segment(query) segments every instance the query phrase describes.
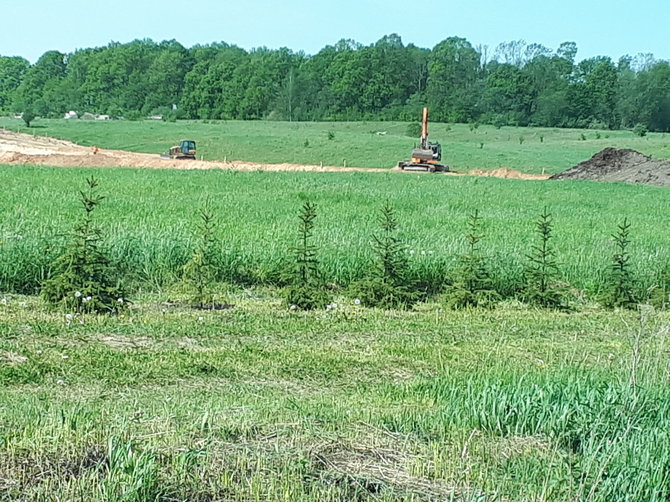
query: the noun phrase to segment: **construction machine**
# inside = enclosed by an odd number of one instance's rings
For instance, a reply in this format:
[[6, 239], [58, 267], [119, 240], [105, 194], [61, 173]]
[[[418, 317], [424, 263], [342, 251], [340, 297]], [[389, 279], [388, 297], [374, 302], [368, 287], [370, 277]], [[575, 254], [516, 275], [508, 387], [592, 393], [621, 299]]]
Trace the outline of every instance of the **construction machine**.
[[405, 171], [444, 172], [449, 170], [448, 166], [441, 164], [441, 147], [440, 143], [428, 141], [428, 107], [423, 107], [422, 132], [419, 147], [413, 149], [410, 161], [402, 161], [398, 162], [397, 167]]
[[162, 154], [161, 157], [163, 159], [175, 159], [184, 160], [182, 159], [195, 160], [196, 158], [196, 142], [192, 140], [181, 140], [179, 144], [170, 148], [167, 154]]

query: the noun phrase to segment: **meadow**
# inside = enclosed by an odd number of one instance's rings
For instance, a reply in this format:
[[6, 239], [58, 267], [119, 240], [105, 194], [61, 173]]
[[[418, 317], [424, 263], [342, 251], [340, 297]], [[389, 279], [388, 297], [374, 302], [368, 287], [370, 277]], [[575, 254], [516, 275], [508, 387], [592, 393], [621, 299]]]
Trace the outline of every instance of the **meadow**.
[[[632, 270], [640, 292], [652, 286], [670, 261], [667, 188], [581, 181], [530, 181], [390, 173], [326, 173], [197, 171], [0, 166], [0, 501], [197, 502], [230, 501], [460, 501], [665, 501], [670, 495], [670, 313], [642, 305], [636, 310], [607, 311], [591, 301], [601, 288], [614, 252], [612, 235], [623, 218], [630, 219]], [[271, 162], [335, 163], [343, 148], [362, 156], [347, 159], [349, 165], [392, 165], [414, 142], [403, 136], [405, 124], [301, 124], [249, 123], [74, 123], [39, 120], [32, 131], [105, 147], [159, 152], [180, 137], [194, 137], [207, 154]], [[413, 277], [435, 293], [445, 286], [464, 248], [468, 216], [478, 209], [483, 221], [482, 249], [492, 269], [495, 285], [508, 297], [494, 309], [449, 310], [434, 296], [406, 311], [365, 308], [347, 294], [346, 286], [369, 271], [380, 206], [386, 201], [396, 209]], [[85, 315], [48, 309], [36, 293], [81, 213], [79, 193], [88, 177], [96, 176], [105, 197], [95, 215], [114, 266], [131, 288], [133, 304], [119, 315]], [[508, 167], [534, 172], [562, 170], [603, 147], [592, 131], [545, 131], [543, 143], [528, 130], [512, 130], [481, 148], [473, 139], [454, 143], [452, 150], [462, 169]], [[534, 238], [535, 221], [546, 206], [555, 219], [554, 238], [562, 279], [570, 284], [580, 306], [570, 313], [534, 308], [515, 299]], [[278, 294], [296, 244], [298, 211], [307, 198], [318, 205], [314, 237], [323, 274], [335, 296], [330, 308], [305, 313], [288, 309]], [[199, 210], [208, 199], [214, 215], [219, 242], [217, 295], [227, 308], [215, 311], [190, 309], [177, 285], [193, 249]], [[607, 132], [617, 144], [668, 157], [663, 134], [639, 139], [626, 132]], [[453, 136], [485, 135], [487, 129], [450, 125]], [[235, 146], [223, 142], [225, 128], [238, 131]], [[332, 162], [322, 159], [332, 146]], [[497, 148], [501, 157], [486, 156]]]
[[78, 194], [88, 176], [99, 178], [105, 199], [97, 214], [112, 261], [135, 289], [157, 291], [178, 281], [182, 268], [192, 253], [199, 210], [209, 197], [217, 226], [219, 280], [239, 285], [282, 284], [297, 237], [297, 214], [305, 198], [317, 204], [315, 239], [325, 281], [344, 288], [367, 272], [373, 256], [371, 242], [378, 229], [379, 209], [386, 200], [397, 210], [401, 230], [400, 237], [406, 245], [413, 277], [433, 292], [447, 284], [455, 263], [464, 252], [467, 217], [477, 209], [482, 218], [484, 238], [481, 246], [492, 268], [496, 287], [507, 296], [515, 294], [534, 238], [534, 223], [545, 206], [553, 214], [556, 249], [563, 279], [583, 292], [596, 293], [602, 284], [614, 250], [611, 236], [625, 216], [631, 223], [633, 269], [641, 288], [649, 288], [670, 260], [668, 248], [670, 201], [664, 188], [574, 181], [526, 182], [515, 180], [373, 173], [292, 173], [115, 169], [65, 169], [11, 166], [0, 168], [3, 195], [0, 204], [0, 290], [33, 294], [49, 271], [50, 263], [61, 251], [69, 231], [80, 216]]
[[[159, 154], [181, 139], [192, 139], [198, 142], [198, 156], [208, 160], [235, 160], [268, 163], [285, 163], [342, 166], [375, 167], [394, 167], [398, 161], [407, 159], [419, 139], [407, 137], [407, 122], [293, 122], [251, 121], [179, 121], [175, 123], [156, 121], [128, 121], [36, 120], [29, 129], [18, 119], [0, 118], [0, 126], [12, 130], [67, 139], [83, 145]], [[506, 168], [532, 173], [557, 173], [572, 167], [606, 147], [631, 148], [659, 158], [670, 158], [670, 135], [666, 133], [649, 133], [644, 137], [635, 136], [631, 131], [606, 131], [570, 129], [502, 127], [434, 123], [429, 125], [429, 138], [442, 144], [444, 162], [457, 171]]]

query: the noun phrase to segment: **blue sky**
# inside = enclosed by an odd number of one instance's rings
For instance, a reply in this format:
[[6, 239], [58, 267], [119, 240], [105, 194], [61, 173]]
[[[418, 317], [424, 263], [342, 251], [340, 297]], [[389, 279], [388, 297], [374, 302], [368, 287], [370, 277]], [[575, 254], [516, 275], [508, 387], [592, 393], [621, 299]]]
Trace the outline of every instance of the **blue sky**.
[[261, 46], [273, 48], [284, 47], [311, 54], [343, 38], [350, 38], [367, 45], [390, 33], [398, 33], [404, 42], [430, 48], [449, 36], [464, 36], [474, 45], [487, 45], [492, 49], [501, 42], [521, 39], [542, 44], [554, 49], [563, 41], [575, 41], [579, 47], [578, 60], [602, 54], [617, 59], [624, 54], [653, 53], [657, 58], [670, 60], [670, 0], [441, 0], [412, 1], [404, 0], [334, 0], [327, 2], [300, 0], [119, 0], [100, 2], [88, 0], [25, 0], [12, 2], [2, 27], [0, 31], [0, 55], [24, 57], [33, 62], [47, 50], [73, 51], [78, 48], [102, 46], [112, 41], [127, 42], [137, 38], [150, 38], [156, 41], [174, 38], [186, 46], [223, 41], [248, 49]]

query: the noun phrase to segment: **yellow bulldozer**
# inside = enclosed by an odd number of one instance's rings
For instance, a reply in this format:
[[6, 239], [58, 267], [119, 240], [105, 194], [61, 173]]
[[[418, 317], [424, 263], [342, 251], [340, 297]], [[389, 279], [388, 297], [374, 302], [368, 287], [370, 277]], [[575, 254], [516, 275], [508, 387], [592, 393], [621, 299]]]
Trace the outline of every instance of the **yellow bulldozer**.
[[445, 172], [449, 170], [448, 166], [441, 164], [441, 156], [442, 152], [440, 143], [428, 141], [428, 107], [423, 107], [422, 132], [419, 147], [413, 149], [410, 161], [402, 161], [398, 162], [397, 167], [403, 170], [410, 171], [439, 172]]
[[166, 154], [162, 154], [160, 158], [164, 159], [196, 160], [196, 142], [192, 140], [181, 140], [179, 145], [172, 146]]

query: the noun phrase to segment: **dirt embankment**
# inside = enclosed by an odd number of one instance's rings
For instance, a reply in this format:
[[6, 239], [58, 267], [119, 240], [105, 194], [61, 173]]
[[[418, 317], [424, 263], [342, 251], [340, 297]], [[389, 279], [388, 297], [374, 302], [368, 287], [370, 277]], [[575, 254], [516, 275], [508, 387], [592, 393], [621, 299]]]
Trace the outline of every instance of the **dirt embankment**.
[[[58, 167], [124, 167], [166, 169], [216, 169], [250, 171], [339, 172], [390, 172], [390, 168], [369, 168], [290, 164], [266, 164], [240, 161], [164, 160], [157, 154], [148, 154], [81, 146], [71, 142], [48, 137], [35, 136], [0, 129], [0, 164], [21, 165], [38, 165]], [[547, 179], [549, 175], [533, 175], [505, 168], [491, 171], [477, 170], [466, 172], [447, 172], [446, 175], [462, 175], [535, 180]]]
[[655, 159], [633, 150], [627, 149], [606, 148], [588, 160], [561, 173], [555, 175], [550, 179], [569, 179], [603, 181], [613, 181], [660, 186], [670, 186], [670, 160]]

